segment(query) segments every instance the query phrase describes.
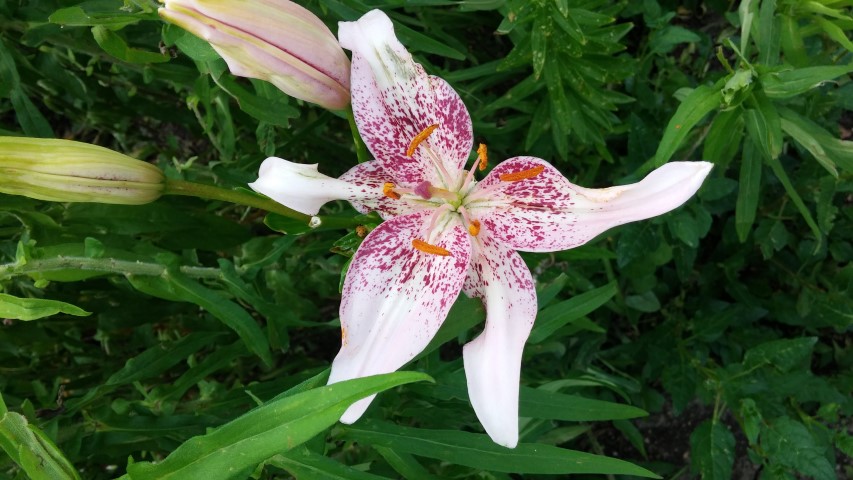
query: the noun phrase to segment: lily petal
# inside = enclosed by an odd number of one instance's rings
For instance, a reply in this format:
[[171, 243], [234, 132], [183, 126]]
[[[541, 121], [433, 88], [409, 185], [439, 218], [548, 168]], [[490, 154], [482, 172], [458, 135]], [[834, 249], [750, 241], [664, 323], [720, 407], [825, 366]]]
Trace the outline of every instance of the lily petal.
[[[363, 139], [374, 156], [399, 184], [413, 187], [424, 180], [448, 188], [457, 185], [459, 172], [467, 159], [473, 143], [471, 118], [458, 94], [442, 79], [428, 75], [396, 38], [390, 19], [380, 10], [372, 10], [355, 22], [340, 22], [339, 27], [339, 39], [342, 46], [353, 52], [351, 86], [354, 117]], [[413, 139], [426, 128], [435, 124], [439, 126], [410, 157], [405, 154]]]
[[424, 206], [407, 201], [406, 198], [394, 199], [382, 194], [384, 183], [393, 183], [394, 179], [383, 169], [380, 163], [375, 160], [356, 165], [338, 178], [354, 186], [355, 185], [368, 192], [379, 192], [379, 197], [374, 196], [350, 201], [354, 208], [363, 214], [372, 211], [376, 211], [386, 220], [393, 217], [424, 209]]
[[463, 357], [470, 401], [482, 425], [494, 442], [512, 449], [518, 444], [518, 413], [521, 358], [524, 346], [533, 325], [537, 310], [536, 294], [531, 273], [519, 255], [504, 243], [489, 235], [480, 235], [473, 243], [473, 259], [465, 285], [465, 294], [482, 298], [486, 307], [487, 317], [485, 328], [478, 337], [464, 346]]
[[[563, 250], [582, 245], [612, 227], [660, 215], [678, 207], [688, 200], [699, 188], [713, 165], [707, 162], [671, 162], [655, 170], [638, 183], [601, 189], [590, 189], [577, 186], [568, 181], [559, 171], [543, 160], [533, 157], [516, 157], [501, 163], [477, 186], [477, 201], [467, 207], [493, 235], [518, 250], [540, 252]], [[535, 176], [517, 181], [501, 181], [500, 175], [529, 171], [534, 168], [543, 170]]]
[[[340, 313], [342, 328], [342, 347], [332, 365], [329, 383], [395, 371], [424, 349], [445, 319], [461, 288], [467, 272], [471, 251], [469, 236], [455, 215], [444, 215], [444, 228], [436, 229], [432, 238], [423, 239], [420, 235], [425, 224], [431, 220], [430, 212], [417, 212], [391, 219], [381, 224], [368, 235], [353, 258], [344, 285]], [[370, 396], [353, 404], [340, 419], [345, 423], [353, 423], [363, 414], [374, 396]], [[420, 239], [447, 250], [450, 255], [442, 256], [426, 253], [413, 248], [412, 239]]]
[[[277, 157], [269, 157], [260, 165], [258, 181], [248, 184], [251, 188], [292, 209], [308, 215], [316, 215], [323, 204], [333, 200], [347, 200], [356, 203], [390, 211], [405, 211], [406, 205], [403, 199], [397, 206], [398, 210], [392, 210], [393, 205], [386, 205], [382, 191], [382, 184], [376, 184], [375, 177], [370, 171], [373, 167], [357, 166], [342, 176], [343, 180], [330, 177], [318, 172], [316, 164], [310, 165], [294, 163]], [[352, 178], [353, 182], [345, 181]], [[350, 173], [356, 169], [360, 171]]]

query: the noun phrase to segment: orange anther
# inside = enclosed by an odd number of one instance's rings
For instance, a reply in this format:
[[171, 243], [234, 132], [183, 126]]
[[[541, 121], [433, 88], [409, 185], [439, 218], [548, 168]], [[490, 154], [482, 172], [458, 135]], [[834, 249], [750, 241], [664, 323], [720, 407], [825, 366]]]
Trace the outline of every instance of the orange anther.
[[481, 225], [479, 221], [477, 220], [472, 220], [468, 227], [469, 234], [476, 237], [480, 231]]
[[451, 252], [441, 247], [427, 243], [419, 239], [412, 239], [412, 246], [416, 249], [425, 253], [441, 256], [451, 256]]
[[487, 145], [480, 143], [477, 150], [479, 165], [479, 171], [483, 171], [486, 169], [488, 162]]
[[347, 345], [348, 341], [346, 328], [343, 325], [341, 328], [341, 335], [342, 345], [345, 346]]
[[401, 198], [400, 194], [394, 191], [395, 185], [389, 182], [385, 182], [383, 186], [383, 194], [387, 197], [397, 200]]
[[440, 124], [434, 124], [429, 126], [424, 129], [413, 138], [406, 152], [406, 157], [411, 157], [414, 153], [419, 144], [426, 140], [429, 136]]
[[523, 180], [532, 178], [537, 176], [543, 172], [545, 168], [542, 164], [537, 166], [529, 169], [511, 173], [500, 174], [499, 177], [500, 180], [506, 182], [515, 182]]

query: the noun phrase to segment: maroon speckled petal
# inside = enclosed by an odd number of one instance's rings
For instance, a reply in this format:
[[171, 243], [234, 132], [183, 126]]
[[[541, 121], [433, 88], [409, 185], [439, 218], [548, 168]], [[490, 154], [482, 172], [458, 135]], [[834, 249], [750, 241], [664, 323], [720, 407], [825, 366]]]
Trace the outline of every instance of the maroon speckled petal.
[[[374, 9], [355, 22], [341, 22], [339, 29], [339, 38], [342, 46], [352, 51], [351, 90], [354, 115], [360, 133], [371, 152], [398, 184], [411, 187], [425, 180], [446, 188], [455, 186], [459, 180], [461, 169], [468, 157], [473, 143], [472, 127], [470, 117], [458, 94], [442, 79], [427, 75], [421, 65], [415, 62], [395, 36], [391, 22], [383, 12]], [[415, 152], [412, 157], [407, 157], [406, 152], [413, 138], [432, 124], [440, 125]]]
[[[696, 192], [713, 166], [707, 162], [671, 162], [659, 168], [637, 183], [603, 189], [589, 189], [573, 185], [555, 168], [543, 160], [532, 157], [516, 157], [499, 164], [476, 188], [473, 197], [479, 190], [482, 200], [466, 206], [473, 217], [480, 219], [484, 229], [518, 250], [541, 252], [563, 250], [579, 246], [615, 226], [660, 215], [680, 206]], [[535, 177], [515, 182], [502, 182], [499, 175], [527, 170], [541, 165], [545, 169]]]
[[472, 261], [464, 288], [466, 294], [482, 298], [487, 312], [486, 326], [479, 336], [464, 347], [463, 354], [470, 401], [484, 429], [496, 443], [513, 449], [518, 443], [518, 418], [519, 384], [522, 352], [537, 313], [537, 300], [531, 273], [519, 255], [507, 245], [487, 234], [481, 234], [472, 242], [473, 252]]
[[[447, 315], [461, 288], [467, 272], [471, 254], [469, 236], [456, 215], [448, 215], [443, 229], [435, 231], [428, 241], [449, 251], [452, 256], [439, 256], [422, 252], [412, 247], [412, 239], [419, 238], [424, 224], [429, 221], [430, 211], [424, 211], [396, 217], [383, 223], [369, 234], [355, 255], [346, 276], [340, 312], [342, 328], [342, 347], [333, 363], [329, 383], [395, 371], [423, 350], [435, 334]], [[371, 397], [352, 404], [340, 421], [351, 423], [358, 419], [370, 403]]]
[[385, 219], [421, 210], [426, 207], [415, 203], [409, 202], [405, 198], [393, 199], [383, 194], [383, 185], [387, 182], [393, 183], [393, 179], [384, 170], [379, 162], [370, 161], [355, 166], [338, 178], [367, 192], [375, 192], [375, 196], [350, 201], [354, 208], [363, 214], [372, 211], [376, 211]]

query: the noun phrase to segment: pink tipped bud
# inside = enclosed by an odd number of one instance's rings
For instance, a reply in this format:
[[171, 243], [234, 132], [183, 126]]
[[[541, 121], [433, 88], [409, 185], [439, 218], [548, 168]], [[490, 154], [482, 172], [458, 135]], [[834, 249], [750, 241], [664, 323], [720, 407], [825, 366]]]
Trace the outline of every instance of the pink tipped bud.
[[161, 17], [208, 41], [227, 63], [231, 72], [235, 75], [269, 81], [288, 95], [331, 109], [343, 109], [350, 101], [350, 63], [335, 37], [320, 19], [304, 8], [292, 2], [283, 0], [250, 0], [232, 1], [210, 0], [160, 0], [165, 5], [158, 10]]

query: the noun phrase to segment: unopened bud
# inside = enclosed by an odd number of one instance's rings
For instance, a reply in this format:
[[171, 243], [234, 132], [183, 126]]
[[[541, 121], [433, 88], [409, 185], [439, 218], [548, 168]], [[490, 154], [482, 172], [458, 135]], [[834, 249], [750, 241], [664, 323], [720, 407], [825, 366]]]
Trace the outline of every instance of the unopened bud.
[[0, 137], [0, 192], [56, 202], [89, 202], [136, 205], [149, 203], [159, 198], [165, 189], [165, 178], [161, 170], [150, 164], [102, 147], [69, 140], [14, 137]]
[[344, 109], [350, 100], [350, 63], [335, 37], [322, 21], [305, 8], [286, 0], [227, 1], [217, 0], [159, 0], [165, 5], [158, 10], [161, 17], [208, 41], [227, 63], [231, 72], [235, 75], [269, 81], [288, 95], [334, 110]]

